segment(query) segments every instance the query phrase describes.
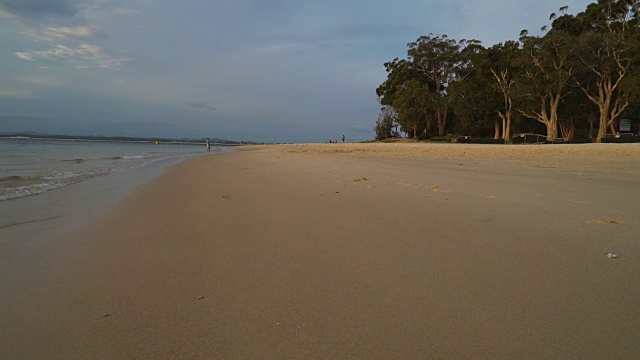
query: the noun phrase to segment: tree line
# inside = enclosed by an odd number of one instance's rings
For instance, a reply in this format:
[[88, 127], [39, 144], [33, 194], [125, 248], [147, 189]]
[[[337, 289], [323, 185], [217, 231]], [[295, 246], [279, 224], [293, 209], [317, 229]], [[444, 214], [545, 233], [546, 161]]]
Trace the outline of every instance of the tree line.
[[567, 5], [549, 16], [550, 24], [541, 28], [542, 36], [532, 36], [526, 29], [521, 32], [518, 40], [510, 40], [486, 48], [477, 40], [456, 40], [444, 35], [428, 34], [408, 44], [407, 57], [403, 59], [396, 58], [384, 64], [388, 77], [376, 90], [382, 108], [375, 126], [376, 138], [381, 139], [394, 135], [394, 129], [399, 128], [410, 137], [421, 139], [456, 134], [473, 137], [503, 139], [510, 142], [514, 132], [544, 133], [549, 141], [594, 138], [598, 143], [610, 132], [616, 134], [616, 122], [622, 118], [640, 119], [640, 0], [598, 0], [576, 15], [569, 15]]

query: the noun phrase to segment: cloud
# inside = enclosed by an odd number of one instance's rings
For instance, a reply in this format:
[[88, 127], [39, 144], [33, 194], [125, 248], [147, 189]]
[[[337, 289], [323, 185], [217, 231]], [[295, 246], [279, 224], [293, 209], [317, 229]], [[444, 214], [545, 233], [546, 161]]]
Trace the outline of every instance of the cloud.
[[16, 77], [15, 80], [22, 83], [38, 85], [39, 86], [44, 86], [53, 87], [62, 86], [66, 81], [62, 79], [54, 77], [43, 75], [39, 75], [34, 74], [30, 75]]
[[8, 89], [0, 88], [0, 98], [4, 97], [13, 98], [27, 97], [30, 93], [29, 91], [22, 89]]
[[187, 101], [183, 103], [186, 106], [197, 109], [201, 109], [209, 111], [216, 111], [219, 110], [215, 107], [211, 106], [206, 103], [202, 102], [195, 102]]
[[71, 18], [77, 15], [79, 11], [81, 11], [84, 6], [84, 1], [80, 0], [0, 0], [0, 12], [3, 12], [26, 18], [57, 17]]
[[16, 52], [15, 55], [19, 58], [28, 61], [32, 61], [33, 59], [32, 55], [28, 52]]
[[124, 16], [131, 16], [136, 14], [140, 11], [138, 10], [126, 8], [117, 8], [116, 11], [117, 14]]
[[70, 37], [75, 38], [91, 38], [96, 34], [97, 30], [94, 26], [86, 26], [80, 25], [82, 26], [68, 27], [51, 27], [44, 30], [44, 34], [49, 38], [62, 39]]
[[49, 50], [16, 52], [15, 55], [19, 58], [28, 61], [38, 59], [50, 61], [65, 60], [76, 68], [81, 69], [95, 67], [106, 69], [117, 69], [132, 59], [126, 58], [118, 58], [112, 57], [104, 53], [101, 47], [84, 43], [75, 48], [62, 45], [58, 45]]

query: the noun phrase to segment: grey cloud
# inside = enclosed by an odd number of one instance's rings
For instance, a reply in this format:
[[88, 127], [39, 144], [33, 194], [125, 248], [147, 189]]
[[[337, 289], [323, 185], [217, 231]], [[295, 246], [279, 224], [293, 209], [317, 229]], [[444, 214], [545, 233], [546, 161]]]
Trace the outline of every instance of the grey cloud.
[[116, 69], [121, 67], [132, 59], [126, 58], [120, 58], [112, 57], [104, 53], [101, 47], [85, 43], [73, 48], [62, 45], [58, 45], [49, 50], [31, 51], [26, 51], [16, 52], [15, 55], [19, 58], [26, 61], [32, 61], [35, 59], [40, 59], [50, 61], [64, 60], [76, 68], [86, 68], [97, 67], [105, 69]]
[[139, 11], [139, 10], [127, 8], [117, 8], [116, 11], [117, 14], [124, 16], [132, 16], [140, 12]]
[[98, 33], [97, 28], [95, 27], [83, 25], [68, 27], [50, 27], [45, 30], [44, 33], [48, 38], [56, 39], [73, 38], [90, 38], [95, 37]]
[[0, 10], [22, 17], [29, 18], [52, 17], [61, 17], [68, 18], [76, 16], [80, 10], [84, 7], [84, 1], [78, 0], [0, 0]]
[[183, 103], [184, 105], [192, 108], [201, 109], [209, 111], [216, 111], [219, 110], [215, 107], [211, 106], [206, 103], [202, 102], [197, 102], [187, 101]]

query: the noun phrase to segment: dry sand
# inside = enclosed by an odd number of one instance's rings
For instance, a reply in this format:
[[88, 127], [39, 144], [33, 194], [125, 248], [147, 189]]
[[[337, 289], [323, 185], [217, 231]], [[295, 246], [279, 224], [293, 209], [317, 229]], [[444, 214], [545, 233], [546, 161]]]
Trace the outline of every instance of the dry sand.
[[[205, 156], [185, 161], [136, 191], [119, 206], [72, 237], [58, 241], [42, 271], [18, 289], [8, 289], [11, 301], [0, 310], [3, 359], [287, 359], [374, 359], [640, 359], [640, 145], [600, 144], [544, 146], [479, 146], [456, 144], [331, 144], [248, 147], [231, 154]], [[608, 251], [620, 254], [618, 259], [607, 258]]]

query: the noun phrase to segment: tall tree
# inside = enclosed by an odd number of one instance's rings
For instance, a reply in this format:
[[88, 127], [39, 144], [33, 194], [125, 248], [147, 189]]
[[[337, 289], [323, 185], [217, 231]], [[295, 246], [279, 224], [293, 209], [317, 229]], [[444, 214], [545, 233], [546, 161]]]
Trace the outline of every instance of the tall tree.
[[423, 131], [430, 132], [434, 121], [438, 136], [450, 130], [486, 135], [492, 132], [496, 138], [502, 137], [508, 141], [514, 129], [541, 132], [546, 128], [547, 138], [552, 141], [561, 136], [566, 140], [589, 133], [590, 138], [595, 124], [598, 130], [597, 141], [601, 140], [621, 116], [638, 116], [640, 97], [640, 0], [597, 0], [577, 15], [568, 15], [566, 6], [550, 16], [551, 25], [543, 27], [544, 37], [530, 36], [526, 31], [521, 33], [520, 42], [508, 41], [485, 49], [476, 41], [457, 41], [442, 35], [423, 36], [408, 45], [408, 58], [386, 63], [387, 79], [377, 90], [383, 104], [393, 107], [404, 130], [417, 136]]
[[567, 86], [575, 71], [575, 64], [571, 49], [572, 39], [567, 33], [559, 31], [548, 32], [544, 37], [532, 37], [525, 34], [521, 38], [523, 49], [522, 65], [525, 70], [519, 78], [518, 90], [523, 101], [518, 110], [524, 116], [537, 121], [545, 125], [547, 130], [547, 139], [553, 141], [557, 138], [558, 122], [558, 108], [562, 99], [567, 93]]
[[502, 122], [502, 138], [506, 141], [510, 141], [511, 135], [511, 126], [514, 110], [514, 85], [520, 66], [518, 66], [518, 58], [521, 54], [520, 44], [512, 40], [492, 46], [485, 52], [487, 60], [486, 66], [495, 81], [503, 99], [503, 107], [496, 111]]
[[422, 36], [414, 42], [408, 44], [408, 53], [409, 61], [415, 69], [430, 80], [434, 94], [433, 103], [437, 127], [437, 132], [439, 136], [444, 135], [446, 130], [446, 122], [449, 108], [448, 99], [446, 88], [456, 77], [456, 71], [459, 69], [461, 61], [461, 47], [466, 46], [466, 41], [457, 42], [446, 35], [435, 35], [431, 34], [427, 36]]
[[599, 111], [599, 123], [596, 141], [600, 142], [606, 135], [609, 127], [613, 130], [614, 123], [625, 110], [632, 104], [633, 98], [637, 96], [637, 87], [640, 50], [640, 32], [638, 26], [638, 0], [600, 0], [588, 6], [587, 11], [576, 16], [575, 21], [582, 25], [582, 32], [579, 38], [577, 55], [580, 59], [583, 69], [591, 76], [583, 76], [581, 81], [576, 81], [576, 85], [580, 88], [591, 102], [596, 105]]
[[396, 122], [397, 116], [394, 110], [391, 106], [383, 106], [376, 122], [374, 130], [376, 134], [376, 140], [383, 140], [389, 138], [392, 134], [392, 130]]
[[415, 69], [410, 62], [396, 58], [390, 62], [384, 64], [387, 72], [387, 80], [377, 88], [376, 92], [380, 99], [381, 104], [393, 107], [397, 114], [397, 120], [401, 127], [402, 131], [410, 133], [416, 138], [419, 134], [420, 130], [424, 131], [430, 127], [430, 117], [426, 116], [431, 106], [431, 100], [432, 86], [429, 79]]
[[473, 134], [482, 136], [487, 135], [486, 129], [495, 124], [494, 138], [501, 138], [499, 118], [496, 111], [501, 106], [500, 101], [501, 95], [497, 86], [486, 86], [494, 83], [493, 76], [488, 69], [489, 58], [487, 49], [475, 43], [473, 47], [467, 46], [461, 53], [466, 61], [462, 61], [458, 71], [457, 78], [446, 87], [450, 99], [449, 103], [455, 114], [455, 118], [460, 122], [460, 128], [465, 135]]
[[432, 101], [431, 94], [426, 84], [421, 83], [417, 80], [405, 81], [397, 91], [397, 95], [393, 102], [393, 107], [397, 110], [398, 114], [397, 122], [400, 124], [402, 130], [407, 133], [411, 132], [415, 139], [426, 130], [430, 124], [428, 115], [431, 101]]

